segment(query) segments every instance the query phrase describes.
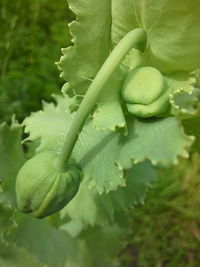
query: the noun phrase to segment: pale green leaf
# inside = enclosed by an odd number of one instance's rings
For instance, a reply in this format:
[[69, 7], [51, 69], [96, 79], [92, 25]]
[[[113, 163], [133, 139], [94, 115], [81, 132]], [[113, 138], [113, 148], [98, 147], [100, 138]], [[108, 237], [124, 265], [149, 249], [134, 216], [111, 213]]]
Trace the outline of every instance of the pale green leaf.
[[187, 114], [191, 116], [196, 114], [198, 111], [199, 102], [200, 96], [200, 89], [194, 88], [193, 90], [189, 92], [182, 89], [176, 91], [169, 96], [169, 100], [172, 106], [172, 114], [177, 115], [187, 115]]
[[199, 98], [199, 94], [200, 90], [196, 89], [197, 82], [197, 78], [195, 77], [194, 73], [180, 72], [173, 72], [175, 73], [165, 74], [165, 76], [164, 76], [166, 80], [168, 85], [169, 99], [170, 105], [171, 103], [170, 113], [174, 115], [179, 119], [183, 119], [185, 117], [191, 116], [195, 114], [197, 110]]
[[144, 64], [157, 67], [161, 72], [184, 71], [192, 71], [200, 67], [200, 50], [199, 45], [200, 41], [199, 28], [200, 24], [199, 20], [200, 14], [200, 3], [195, 0], [159, 0], [127, 0], [125, 6], [123, 0], [105, 0], [101, 1], [91, 0], [87, 1], [81, 0], [68, 0], [69, 7], [76, 14], [76, 20], [70, 23], [69, 27], [74, 45], [63, 49], [63, 54], [58, 65], [59, 69], [62, 71], [61, 75], [67, 82], [67, 91], [73, 93], [72, 89], [79, 94], [84, 94], [91, 82], [109, 54], [112, 46], [115, 46], [122, 38], [129, 31], [138, 27], [142, 27], [147, 31], [148, 43], [143, 59]]
[[125, 5], [123, 0], [112, 0], [112, 23], [111, 34], [113, 45], [116, 45], [122, 38], [124, 36], [130, 31], [138, 27], [137, 19], [135, 15], [135, 4], [134, 0], [127, 0]]
[[114, 74], [109, 80], [104, 87], [102, 92], [99, 98], [95, 112], [93, 114], [93, 123], [94, 127], [98, 130], [105, 129], [103, 130], [108, 129], [114, 131], [116, 127], [118, 127], [122, 128], [126, 126], [126, 122], [124, 116], [120, 101], [120, 90], [122, 86], [124, 74], [119, 72]]
[[63, 78], [69, 83], [69, 88], [73, 89], [77, 92], [84, 93], [87, 89], [90, 82], [88, 79], [90, 79], [94, 77], [102, 64], [108, 56], [110, 48], [110, 39], [111, 17], [111, 0], [102, 0], [97, 2], [96, 0], [68, 0], [69, 8], [76, 14], [76, 20], [70, 23], [69, 27], [72, 38], [73, 46], [62, 49], [63, 54], [58, 65], [59, 69], [62, 71], [61, 76]]
[[123, 0], [112, 0], [112, 15], [113, 19], [112, 24], [112, 31], [113, 41], [115, 45], [128, 31], [137, 27], [142, 27], [147, 31], [148, 39], [148, 45], [145, 53], [146, 59], [146, 64], [158, 67], [160, 71], [166, 71], [183, 70], [190, 71], [200, 67], [200, 49], [199, 45], [200, 41], [199, 29], [200, 25], [200, 2], [195, 0], [159, 0], [161, 1], [153, 0], [127, 0], [125, 6]]
[[56, 150], [60, 150], [67, 132], [68, 131], [74, 116], [69, 111], [69, 107], [73, 101], [67, 97], [56, 96], [56, 101], [59, 105], [55, 105], [52, 103], [43, 103], [43, 111], [39, 111], [32, 114], [24, 120], [23, 124], [25, 125], [25, 133], [29, 133], [29, 136], [24, 141], [42, 141], [37, 149], [38, 152], [51, 149]]
[[178, 161], [178, 157], [188, 157], [187, 149], [190, 147], [193, 142], [193, 138], [186, 136], [181, 126], [174, 117], [170, 117], [168, 118], [153, 119], [143, 120], [138, 120], [130, 118], [128, 122], [128, 136], [124, 140], [122, 145], [121, 143], [121, 152], [119, 160], [118, 159], [119, 164], [125, 168], [129, 168], [132, 164], [130, 158], [135, 162], [139, 162], [148, 159], [154, 164], [160, 164], [165, 165], [176, 164]]
[[73, 156], [82, 168], [84, 175], [84, 179], [87, 183], [89, 188], [95, 187], [101, 193], [105, 191], [115, 190], [119, 186], [125, 185], [124, 174], [123, 167], [116, 163], [118, 158], [121, 153], [121, 145], [120, 140], [124, 138], [124, 134], [119, 132], [112, 132], [109, 130], [102, 130], [98, 131], [92, 127], [92, 121], [90, 120], [86, 124], [83, 130], [80, 135], [80, 141], [75, 145], [74, 149]]
[[164, 75], [165, 78], [170, 89], [169, 91], [172, 93], [177, 91], [179, 90], [183, 90], [187, 92], [192, 92], [197, 81], [195, 75], [186, 72], [182, 72], [178, 71], [180, 72], [174, 72], [169, 74], [169, 73]]

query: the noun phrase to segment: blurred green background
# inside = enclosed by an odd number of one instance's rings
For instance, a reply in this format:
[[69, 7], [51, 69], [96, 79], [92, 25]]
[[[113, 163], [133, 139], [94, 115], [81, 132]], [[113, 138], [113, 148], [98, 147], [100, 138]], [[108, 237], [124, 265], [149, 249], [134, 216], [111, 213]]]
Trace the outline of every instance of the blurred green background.
[[[61, 53], [60, 49], [70, 44], [70, 38], [67, 26], [68, 22], [72, 20], [73, 14], [69, 11], [65, 0], [19, 0], [15, 1], [5, 0], [0, 0], [0, 115], [0, 122], [9, 120], [14, 113], [20, 121], [32, 111], [40, 109], [42, 99], [47, 101], [51, 99], [51, 94], [59, 92], [63, 82], [59, 77], [59, 72], [54, 62], [59, 60]], [[149, 192], [145, 204], [129, 210], [130, 226], [127, 230], [127, 235], [125, 239], [126, 245], [118, 256], [123, 267], [157, 267], [168, 266], [199, 267], [200, 265], [200, 161], [198, 156], [194, 155], [191, 159], [184, 161], [176, 168], [161, 171], [161, 178]]]
[[126, 243], [127, 244], [120, 254], [121, 266], [132, 267], [196, 267], [200, 266], [200, 159], [199, 155], [195, 154], [190, 159], [182, 160], [178, 166], [160, 171], [160, 178], [149, 191], [144, 205], [140, 205], [128, 211], [130, 214], [130, 229], [127, 230]]
[[70, 41], [67, 24], [72, 19], [73, 15], [67, 8], [67, 4], [65, 0], [19, 0], [15, 1], [5, 0], [1, 0], [0, 3], [0, 121], [8, 121], [14, 112], [20, 121], [31, 111], [35, 111], [41, 107], [41, 99], [49, 100], [52, 93], [58, 93], [63, 82], [59, 77], [59, 73], [54, 61], [58, 61], [61, 54], [61, 47], [66, 47]]

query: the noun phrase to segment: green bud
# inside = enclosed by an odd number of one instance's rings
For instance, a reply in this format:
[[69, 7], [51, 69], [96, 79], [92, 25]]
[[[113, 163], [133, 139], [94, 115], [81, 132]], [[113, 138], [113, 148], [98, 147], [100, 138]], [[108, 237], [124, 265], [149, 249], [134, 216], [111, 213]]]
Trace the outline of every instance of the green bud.
[[124, 82], [121, 94], [125, 102], [126, 102], [128, 111], [133, 114], [139, 117], [151, 117], [163, 113], [167, 110], [169, 102], [168, 99], [167, 84], [164, 78], [160, 72], [156, 68], [150, 67], [140, 67], [130, 71], [127, 75]]
[[23, 212], [28, 213], [32, 213], [35, 217], [42, 218], [58, 211], [64, 207], [76, 194], [78, 190], [82, 175], [80, 170], [74, 162], [70, 162], [67, 167], [67, 171], [61, 172], [56, 169], [54, 165], [54, 161], [56, 157], [55, 153], [51, 151], [47, 151], [36, 155], [25, 163], [19, 172], [16, 181], [16, 189], [17, 201], [19, 209]]

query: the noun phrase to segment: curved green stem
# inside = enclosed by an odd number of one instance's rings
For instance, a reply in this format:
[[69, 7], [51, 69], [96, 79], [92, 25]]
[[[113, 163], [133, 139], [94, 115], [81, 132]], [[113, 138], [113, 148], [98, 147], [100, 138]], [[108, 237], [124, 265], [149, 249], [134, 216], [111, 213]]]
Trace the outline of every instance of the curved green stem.
[[100, 94], [105, 84], [109, 78], [119, 66], [122, 61], [129, 51], [133, 48], [140, 49], [145, 47], [146, 43], [146, 34], [144, 30], [140, 28], [138, 28], [131, 31], [124, 36], [120, 41], [111, 53], [104, 63], [91, 84], [78, 110], [74, 120], [68, 133], [60, 155], [55, 161], [55, 165], [58, 170], [63, 171], [67, 168], [67, 163], [71, 155], [73, 149], [77, 141], [79, 134], [83, 127], [88, 116], [92, 110], [97, 101]]

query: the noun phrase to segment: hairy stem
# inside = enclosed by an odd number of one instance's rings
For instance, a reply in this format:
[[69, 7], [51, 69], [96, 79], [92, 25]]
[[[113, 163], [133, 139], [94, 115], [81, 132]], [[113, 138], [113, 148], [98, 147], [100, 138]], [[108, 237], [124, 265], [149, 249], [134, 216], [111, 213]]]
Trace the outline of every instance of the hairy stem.
[[119, 66], [122, 61], [129, 51], [133, 48], [140, 49], [145, 47], [146, 43], [146, 34], [144, 30], [140, 28], [138, 28], [131, 31], [124, 36], [113, 50], [102, 66], [89, 88], [78, 110], [74, 120], [68, 133], [60, 155], [55, 161], [55, 165], [58, 170], [63, 171], [67, 168], [67, 163], [71, 155], [73, 149], [77, 141], [79, 134], [83, 127], [88, 116], [92, 110], [97, 101], [100, 94], [105, 84], [109, 78]]

